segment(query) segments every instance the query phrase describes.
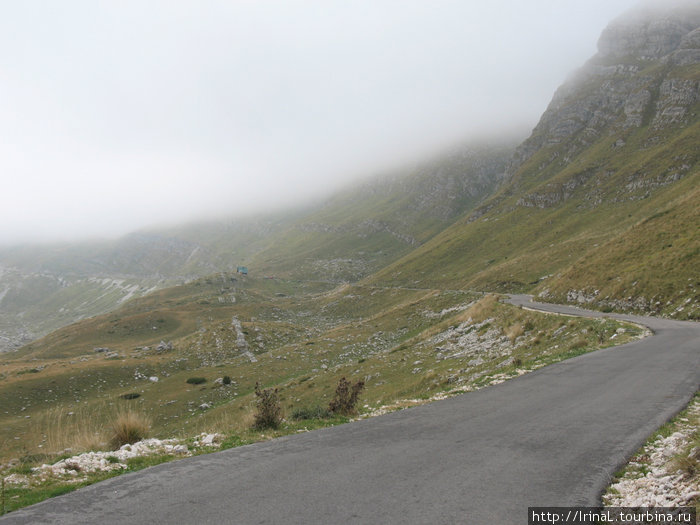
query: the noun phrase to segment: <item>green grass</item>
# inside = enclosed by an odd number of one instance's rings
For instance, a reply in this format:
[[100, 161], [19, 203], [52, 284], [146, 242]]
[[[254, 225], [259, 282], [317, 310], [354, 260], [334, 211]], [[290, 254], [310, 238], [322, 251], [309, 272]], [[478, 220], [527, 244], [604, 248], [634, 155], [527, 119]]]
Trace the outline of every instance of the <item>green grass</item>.
[[43, 486], [28, 488], [21, 488], [7, 485], [5, 491], [5, 500], [6, 502], [4, 511], [9, 512], [58, 496], [71, 492], [81, 487], [107, 478], [112, 476], [105, 476], [98, 479], [88, 482], [75, 485], [61, 484], [59, 485], [51, 483]]

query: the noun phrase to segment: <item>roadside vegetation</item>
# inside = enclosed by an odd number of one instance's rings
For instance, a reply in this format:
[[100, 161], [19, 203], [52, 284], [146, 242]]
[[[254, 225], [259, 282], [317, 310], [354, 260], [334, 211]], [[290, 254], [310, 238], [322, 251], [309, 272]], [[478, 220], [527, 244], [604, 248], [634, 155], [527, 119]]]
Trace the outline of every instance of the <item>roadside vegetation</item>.
[[613, 507], [633, 507], [646, 506], [669, 507], [694, 506], [696, 513], [700, 512], [700, 392], [697, 392], [686, 409], [660, 428], [632, 457], [628, 464], [617, 472], [602, 498], [605, 505]]
[[[150, 436], [177, 440], [178, 452], [166, 451], [118, 462], [124, 467], [108, 472], [82, 472], [69, 479], [48, 477], [39, 483], [8, 483], [5, 488], [6, 509], [11, 510], [107, 477], [177, 458], [348, 422], [352, 418], [368, 417], [488, 386], [569, 357], [643, 336], [641, 327], [604, 319], [595, 320], [543, 314], [500, 303], [497, 296], [458, 290], [409, 289], [348, 285], [337, 286], [252, 278], [224, 290], [230, 281], [225, 275], [131, 302], [122, 310], [63, 329], [17, 353], [3, 356], [0, 384], [0, 432], [2, 476], [19, 481], [45, 463], [49, 465], [84, 452], [115, 449], [122, 444]], [[206, 307], [190, 318], [192, 302]], [[236, 303], [219, 301], [217, 297], [236, 295]], [[195, 436], [210, 435], [211, 443]]]

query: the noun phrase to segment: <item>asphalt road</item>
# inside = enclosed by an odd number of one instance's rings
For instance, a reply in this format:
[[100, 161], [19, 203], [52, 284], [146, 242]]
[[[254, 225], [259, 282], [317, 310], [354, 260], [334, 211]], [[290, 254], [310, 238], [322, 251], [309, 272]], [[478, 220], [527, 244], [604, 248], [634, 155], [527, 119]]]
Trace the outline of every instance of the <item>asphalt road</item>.
[[[558, 363], [501, 384], [450, 399], [354, 423], [169, 463], [112, 479], [1, 517], [2, 525], [32, 523], [89, 524], [277, 524], [282, 523], [527, 524], [527, 506], [596, 505], [611, 476], [653, 431], [686, 405], [700, 384], [700, 324], [611, 314], [644, 324], [655, 332], [655, 336], [622, 346], [606, 349]], [[579, 313], [575, 308], [552, 305], [536, 305], [546, 310]], [[513, 296], [512, 302], [533, 307], [526, 296]]]

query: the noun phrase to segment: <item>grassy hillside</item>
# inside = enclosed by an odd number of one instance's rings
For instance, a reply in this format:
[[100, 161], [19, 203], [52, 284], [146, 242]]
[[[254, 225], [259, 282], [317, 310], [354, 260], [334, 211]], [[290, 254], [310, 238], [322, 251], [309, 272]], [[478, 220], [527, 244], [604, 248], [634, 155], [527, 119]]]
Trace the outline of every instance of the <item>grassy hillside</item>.
[[[699, 100], [700, 66], [696, 63], [680, 66], [653, 60], [632, 68], [628, 62], [620, 72], [607, 70], [610, 64], [596, 59], [570, 84], [562, 88], [528, 141], [519, 147], [511, 165], [509, 182], [472, 214], [461, 219], [422, 246], [369, 278], [368, 283], [537, 292], [545, 299], [586, 303], [594, 306], [648, 312], [695, 319], [700, 315], [698, 256], [700, 248], [698, 144], [700, 140]], [[630, 99], [653, 90], [639, 119], [631, 122]], [[612, 82], [619, 86], [610, 96]]]
[[[533, 291], [544, 299], [693, 319], [700, 317], [699, 229], [700, 45], [692, 32], [699, 10], [665, 20], [677, 29], [669, 40], [653, 36], [667, 25], [642, 20], [605, 31], [600, 53], [559, 90], [529, 139], [513, 151], [506, 146], [456, 151], [408, 172], [386, 176], [339, 194], [324, 204], [280, 215], [237, 222], [195, 225], [164, 232], [135, 235], [115, 243], [40, 251], [28, 247], [0, 252], [0, 328], [35, 326], [43, 313], [62, 323], [79, 313], [89, 318], [55, 331], [11, 353], [0, 354], [0, 461], [13, 460], [15, 470], [57, 457], [67, 448], [76, 451], [107, 447], [109, 420], [124, 408], [148, 415], [158, 437], [187, 436], [211, 429], [225, 433], [230, 444], [264, 437], [252, 429], [256, 384], [278, 388], [286, 422], [276, 435], [316, 427], [341, 377], [365, 381], [359, 412], [363, 416], [485, 386], [561, 359], [640, 336], [642, 329], [605, 320], [573, 319], [537, 313], [499, 303], [493, 292]], [[249, 277], [232, 272], [239, 263], [249, 267]], [[176, 278], [180, 286], [163, 287]], [[651, 37], [652, 52], [643, 43]]]
[[[284, 411], [290, 422], [295, 412], [327, 406], [340, 376], [366, 381], [361, 401], [363, 414], [383, 407], [454, 390], [472, 389], [571, 355], [636, 337], [640, 330], [608, 321], [573, 319], [540, 314], [497, 303], [496, 298], [460, 291], [343, 285], [336, 288], [324, 283], [245, 278], [229, 274], [221, 274], [130, 301], [117, 311], [66, 327], [13, 353], [2, 354], [0, 381], [0, 439], [3, 458], [47, 459], [42, 454], [106, 446], [108, 422], [115, 413], [128, 407], [150, 416], [155, 436], [190, 436], [205, 430], [245, 433], [251, 426], [255, 383], [279, 387]], [[233, 380], [229, 386], [216, 381], [226, 375]], [[201, 384], [187, 383], [193, 377], [205, 378]]]
[[335, 281], [355, 281], [372, 273], [419, 246], [451, 224], [456, 219], [482, 202], [501, 182], [512, 147], [500, 146], [459, 148], [406, 172], [395, 173], [374, 179], [331, 198], [321, 208], [298, 219], [279, 235], [272, 238], [268, 247], [251, 257], [250, 265], [260, 274], [272, 274], [305, 279], [312, 278]]
[[449, 225], [454, 219], [477, 205], [492, 192], [499, 182], [513, 145], [484, 147], [461, 147], [413, 169], [369, 180], [362, 185], [339, 193], [324, 203], [257, 217], [195, 224], [164, 230], [138, 232], [117, 240], [48, 246], [20, 246], [0, 249], [0, 351], [14, 349], [29, 341], [75, 321], [110, 311], [130, 298], [216, 272], [235, 270], [238, 265], [248, 265], [252, 274], [333, 281], [353, 281], [368, 275], [416, 247]]

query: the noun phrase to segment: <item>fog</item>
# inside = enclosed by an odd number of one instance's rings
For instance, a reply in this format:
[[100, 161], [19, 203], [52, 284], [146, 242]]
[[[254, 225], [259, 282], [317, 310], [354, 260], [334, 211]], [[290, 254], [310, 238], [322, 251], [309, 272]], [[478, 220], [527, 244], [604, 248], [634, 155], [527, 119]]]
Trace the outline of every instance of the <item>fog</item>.
[[114, 236], [145, 226], [267, 210], [322, 196], [353, 180], [461, 141], [490, 139], [519, 129], [525, 134], [535, 125], [557, 87], [595, 52], [598, 36], [608, 22], [636, 4], [636, 0], [495, 0], [221, 1], [48, 1], [3, 2], [0, 8], [0, 243], [73, 239], [90, 236]]

